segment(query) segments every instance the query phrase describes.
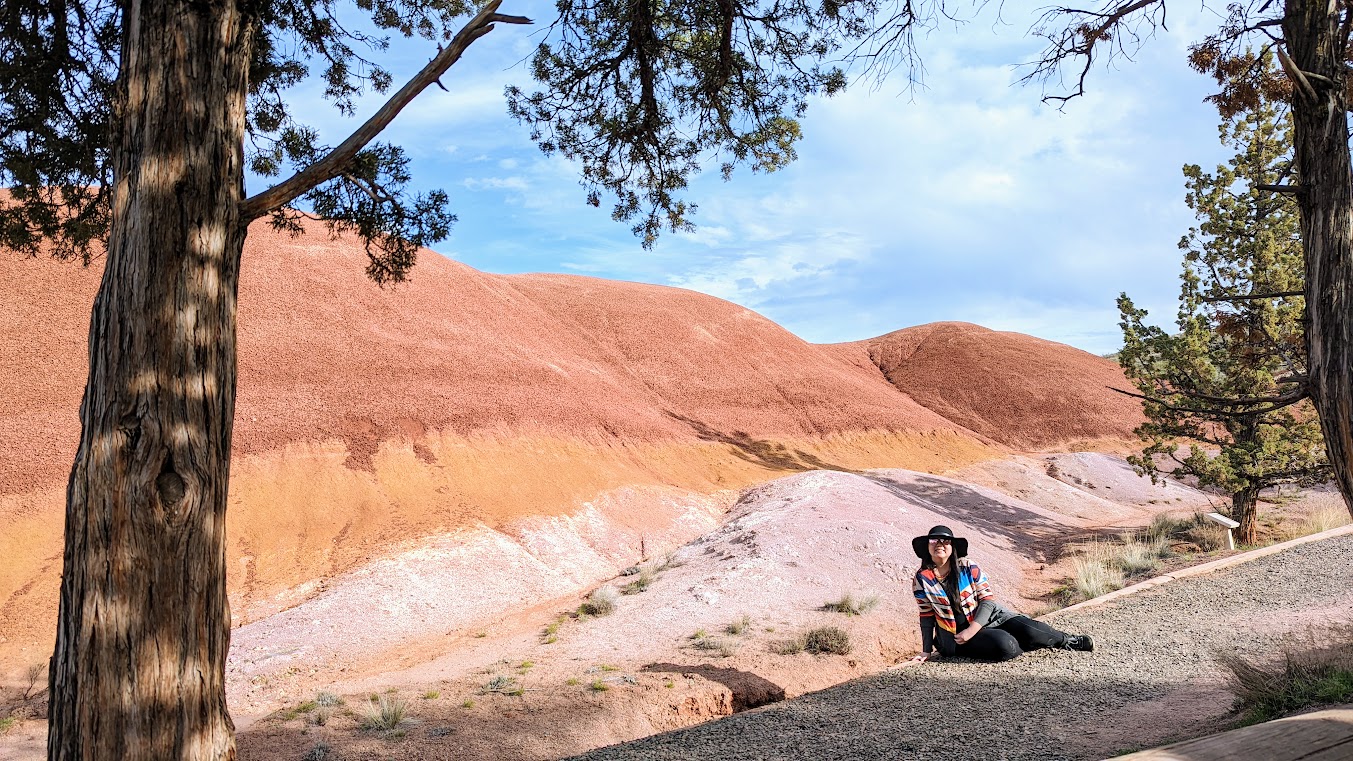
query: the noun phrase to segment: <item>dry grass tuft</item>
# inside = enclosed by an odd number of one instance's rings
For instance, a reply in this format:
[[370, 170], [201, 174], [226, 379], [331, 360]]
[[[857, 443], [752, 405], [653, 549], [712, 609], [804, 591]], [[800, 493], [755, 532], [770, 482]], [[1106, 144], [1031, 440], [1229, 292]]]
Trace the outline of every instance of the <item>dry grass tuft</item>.
[[627, 584], [621, 589], [621, 593], [625, 595], [632, 595], [641, 593], [647, 590], [657, 578], [657, 574], [651, 567], [641, 567], [634, 579]]
[[1111, 566], [1102, 560], [1093, 558], [1078, 558], [1073, 561], [1073, 573], [1071, 584], [1074, 594], [1084, 599], [1089, 599], [1103, 595], [1122, 587], [1126, 578], [1121, 570]]
[[804, 652], [806, 645], [806, 639], [804, 635], [786, 639], [776, 640], [770, 643], [769, 648], [772, 653], [783, 655], [795, 655]]
[[592, 592], [584, 602], [580, 605], [578, 610], [580, 614], [595, 616], [603, 616], [608, 615], [614, 611], [617, 597], [614, 590], [609, 587], [600, 587]]
[[751, 626], [751, 621], [750, 616], [745, 615], [728, 624], [725, 628], [726, 633], [732, 635], [740, 635], [747, 631]]
[[1230, 672], [1232, 687], [1237, 696], [1235, 708], [1243, 712], [1241, 724], [1251, 724], [1275, 719], [1312, 706], [1340, 704], [1353, 702], [1353, 625], [1346, 624], [1322, 631], [1322, 642], [1317, 642], [1313, 634], [1303, 640], [1291, 639], [1281, 647], [1282, 661], [1271, 666], [1263, 666], [1230, 652], [1218, 653], [1217, 658]]
[[1317, 508], [1303, 518], [1296, 531], [1290, 533], [1289, 538], [1295, 538], [1322, 532], [1346, 525], [1350, 522], [1350, 516], [1348, 511], [1343, 505], [1324, 505]]
[[879, 597], [873, 594], [860, 596], [850, 592], [845, 592], [838, 600], [826, 603], [822, 606], [823, 610], [843, 613], [852, 616], [861, 615], [873, 609], [879, 602]]
[[373, 730], [394, 730], [406, 719], [407, 704], [404, 700], [396, 695], [381, 695], [375, 700], [369, 702], [362, 718], [361, 725], [364, 729]]
[[691, 646], [699, 650], [716, 653], [721, 657], [730, 657], [738, 651], [738, 643], [728, 638], [711, 635], [701, 629], [695, 632], [690, 638]]

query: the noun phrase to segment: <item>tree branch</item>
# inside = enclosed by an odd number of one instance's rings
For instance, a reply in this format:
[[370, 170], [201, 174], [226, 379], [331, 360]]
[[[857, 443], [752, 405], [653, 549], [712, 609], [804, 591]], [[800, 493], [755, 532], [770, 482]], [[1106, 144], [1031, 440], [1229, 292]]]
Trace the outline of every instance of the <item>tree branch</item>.
[[350, 160], [385, 129], [404, 107], [425, 89], [437, 81], [461, 56], [472, 43], [492, 30], [494, 21], [516, 24], [530, 24], [531, 20], [518, 16], [507, 16], [496, 12], [503, 0], [492, 0], [458, 32], [447, 47], [441, 51], [357, 130], [320, 160], [306, 167], [288, 179], [244, 201], [241, 206], [241, 217], [246, 223], [283, 206], [322, 183], [339, 175]]
[[1318, 97], [1314, 88], [1307, 76], [1306, 72], [1301, 71], [1281, 47], [1274, 47], [1281, 66], [1288, 75], [1298, 92], [1312, 102], [1316, 101]]
[[1124, 395], [1158, 404], [1170, 411], [1194, 414], [1206, 417], [1219, 418], [1234, 418], [1266, 414], [1295, 404], [1308, 397], [1309, 390], [1305, 382], [1301, 382], [1300, 386], [1292, 392], [1272, 397], [1235, 398], [1217, 397], [1194, 392], [1175, 391], [1180, 395], [1200, 400], [1235, 406], [1270, 404], [1267, 408], [1228, 411], [1179, 406], [1159, 398], [1112, 387], [1107, 387], [1111, 390]]
[[1301, 186], [1297, 186], [1281, 184], [1258, 184], [1253, 186], [1255, 190], [1267, 191], [1277, 193], [1293, 195], [1298, 195], [1302, 190]]
[[1230, 296], [1204, 297], [1199, 297], [1200, 301], [1205, 303], [1226, 302], [1257, 300], [1277, 298], [1284, 298], [1300, 296], [1306, 296], [1305, 291], [1282, 291], [1280, 292], [1272, 292], [1258, 293]]

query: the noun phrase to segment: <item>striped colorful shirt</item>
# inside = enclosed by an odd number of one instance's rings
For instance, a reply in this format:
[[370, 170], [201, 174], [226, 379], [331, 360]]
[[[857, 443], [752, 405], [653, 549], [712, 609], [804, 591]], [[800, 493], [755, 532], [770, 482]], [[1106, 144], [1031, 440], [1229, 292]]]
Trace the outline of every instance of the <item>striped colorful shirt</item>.
[[[921, 625], [924, 631], [929, 619], [933, 619], [943, 629], [951, 634], [957, 633], [956, 619], [951, 602], [942, 582], [937, 578], [933, 569], [923, 569], [914, 574], [913, 591], [920, 610]], [[966, 619], [970, 619], [981, 601], [995, 598], [985, 574], [978, 565], [964, 558], [954, 560], [957, 570], [959, 605]]]

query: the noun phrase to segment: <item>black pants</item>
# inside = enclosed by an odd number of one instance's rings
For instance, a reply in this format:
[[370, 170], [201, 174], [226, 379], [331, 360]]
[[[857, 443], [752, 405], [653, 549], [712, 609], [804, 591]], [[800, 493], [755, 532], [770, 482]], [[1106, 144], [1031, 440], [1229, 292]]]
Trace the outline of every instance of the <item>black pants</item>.
[[986, 661], [1003, 661], [1012, 659], [1026, 651], [1062, 645], [1068, 635], [1042, 622], [1020, 615], [1010, 619], [997, 628], [983, 628], [968, 643], [956, 645], [956, 656]]

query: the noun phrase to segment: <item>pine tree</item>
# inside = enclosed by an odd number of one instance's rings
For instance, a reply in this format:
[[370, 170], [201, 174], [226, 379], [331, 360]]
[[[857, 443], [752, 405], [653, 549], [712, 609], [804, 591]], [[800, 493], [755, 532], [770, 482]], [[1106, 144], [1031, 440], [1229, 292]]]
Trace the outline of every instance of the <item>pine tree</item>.
[[1201, 485], [1223, 489], [1231, 495], [1231, 516], [1240, 523], [1240, 542], [1257, 542], [1257, 503], [1261, 490], [1282, 484], [1308, 485], [1330, 477], [1318, 420], [1308, 401], [1291, 404], [1283, 397], [1305, 374], [1303, 263], [1296, 204], [1291, 198], [1258, 189], [1292, 180], [1291, 121], [1266, 99], [1221, 123], [1222, 144], [1237, 150], [1227, 164], [1208, 174], [1196, 165], [1185, 166], [1186, 201], [1201, 222], [1179, 241], [1184, 257], [1177, 335], [1145, 323], [1146, 314], [1124, 294], [1118, 300], [1125, 343], [1118, 360], [1143, 395], [1147, 422], [1136, 431], [1146, 445], [1131, 461], [1136, 469], [1157, 479], [1161, 474], [1158, 457], [1169, 461], [1175, 475], [1196, 476]]

